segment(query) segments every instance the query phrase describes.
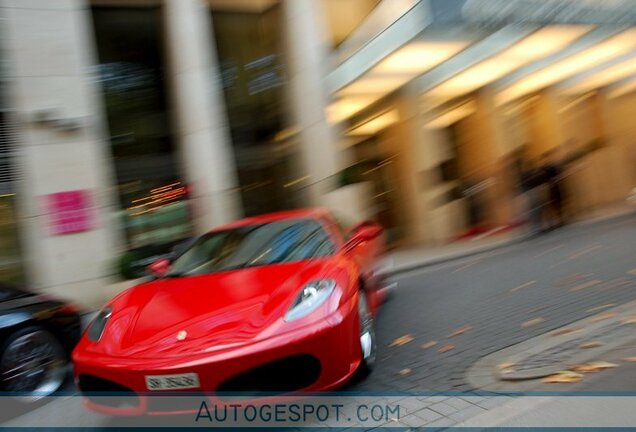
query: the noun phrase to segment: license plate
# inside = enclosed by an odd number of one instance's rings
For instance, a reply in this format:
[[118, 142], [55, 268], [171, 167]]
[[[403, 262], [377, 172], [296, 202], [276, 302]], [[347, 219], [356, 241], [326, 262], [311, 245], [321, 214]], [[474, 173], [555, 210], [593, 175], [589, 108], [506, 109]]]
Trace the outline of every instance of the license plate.
[[199, 388], [200, 386], [198, 374], [194, 373], [185, 373], [187, 374], [164, 375], [157, 375], [145, 376], [145, 378], [147, 389], [152, 391], [159, 390], [190, 389], [195, 388]]

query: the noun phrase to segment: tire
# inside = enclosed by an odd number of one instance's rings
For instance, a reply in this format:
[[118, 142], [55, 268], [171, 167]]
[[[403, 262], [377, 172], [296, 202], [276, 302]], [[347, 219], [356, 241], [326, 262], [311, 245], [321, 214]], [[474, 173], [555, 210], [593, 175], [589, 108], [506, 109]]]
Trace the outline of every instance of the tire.
[[361, 362], [357, 374], [360, 379], [370, 374], [374, 367], [376, 359], [377, 347], [377, 343], [375, 331], [375, 323], [374, 318], [369, 311], [366, 294], [364, 290], [360, 289], [358, 293], [358, 308], [360, 324], [359, 340], [361, 355]]
[[0, 386], [4, 392], [16, 393], [15, 400], [29, 404], [57, 392], [66, 380], [69, 361], [67, 353], [58, 339], [49, 331], [41, 327], [34, 326], [19, 330], [10, 335], [4, 342], [0, 351]]

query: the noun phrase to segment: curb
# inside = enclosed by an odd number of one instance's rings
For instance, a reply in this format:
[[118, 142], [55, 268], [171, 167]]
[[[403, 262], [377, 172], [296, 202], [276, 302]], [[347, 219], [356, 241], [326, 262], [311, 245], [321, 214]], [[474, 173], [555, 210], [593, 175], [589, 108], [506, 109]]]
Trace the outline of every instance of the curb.
[[[388, 277], [397, 276], [411, 271], [433, 266], [465, 258], [492, 251], [514, 244], [522, 242], [533, 237], [527, 235], [521, 234], [497, 243], [453, 254], [445, 255], [422, 262], [409, 264], [386, 270], [381, 272], [381, 274]], [[632, 217], [636, 214], [634, 210], [630, 208], [622, 212], [606, 216], [592, 217], [593, 218], [575, 221], [565, 227], [582, 227], [616, 221], [622, 219], [628, 219]]]
[[[569, 323], [561, 327], [553, 329], [539, 335], [486, 355], [478, 360], [465, 371], [465, 380], [480, 391], [509, 392], [523, 392], [532, 391], [543, 386], [539, 378], [555, 373], [559, 370], [567, 370], [570, 364], [582, 364], [591, 360], [601, 358], [606, 354], [614, 351], [624, 344], [636, 341], [636, 334], [628, 329], [622, 334], [614, 335], [615, 339], [607, 340], [608, 334], [603, 335], [599, 330], [609, 329], [625, 319], [632, 317], [636, 309], [636, 300], [634, 300]], [[565, 355], [559, 357], [545, 365], [539, 365], [535, 371], [531, 370], [527, 372], [521, 371], [520, 375], [507, 377], [498, 370], [498, 365], [508, 363], [515, 365], [521, 364], [530, 357], [548, 353], [552, 348], [561, 347], [571, 342], [580, 343], [593, 340], [602, 342], [600, 346], [583, 350], [570, 348], [564, 351]], [[560, 335], [553, 334], [565, 328], [578, 330]], [[602, 316], [607, 316], [607, 318], [598, 320]], [[620, 327], [630, 325], [623, 323]]]
[[465, 251], [459, 252], [453, 254], [445, 255], [422, 262], [405, 265], [382, 272], [382, 275], [391, 277], [412, 271], [445, 263], [469, 257], [496, 250], [522, 241], [526, 239], [526, 236], [519, 236], [513, 238], [501, 241], [501, 242]]

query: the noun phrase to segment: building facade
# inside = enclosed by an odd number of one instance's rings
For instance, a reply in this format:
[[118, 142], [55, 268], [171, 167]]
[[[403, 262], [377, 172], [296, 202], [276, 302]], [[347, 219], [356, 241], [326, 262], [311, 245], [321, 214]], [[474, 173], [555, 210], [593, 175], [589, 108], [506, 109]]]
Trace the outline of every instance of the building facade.
[[555, 0], [553, 9], [531, 0], [511, 0], [499, 8], [473, 0], [1, 0], [0, 144], [0, 280], [21, 283], [96, 307], [121, 288], [112, 284], [124, 266], [165, 252], [180, 242], [235, 218], [293, 207], [327, 204], [351, 218], [373, 217], [385, 224], [395, 243], [444, 243], [477, 224], [497, 229], [521, 218], [517, 187], [517, 158], [570, 160], [566, 182], [572, 215], [622, 201], [636, 183], [636, 129], [632, 120], [636, 110], [636, 18], [628, 1], [592, 4]]

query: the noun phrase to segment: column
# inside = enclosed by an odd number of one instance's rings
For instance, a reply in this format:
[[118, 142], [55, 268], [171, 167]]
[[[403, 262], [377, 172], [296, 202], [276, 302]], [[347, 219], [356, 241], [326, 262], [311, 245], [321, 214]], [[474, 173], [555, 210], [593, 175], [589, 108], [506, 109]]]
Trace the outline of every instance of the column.
[[529, 144], [529, 149], [530, 156], [536, 158], [553, 149], [558, 148], [564, 144], [566, 134], [564, 133], [559, 111], [561, 108], [561, 101], [556, 89], [552, 88], [547, 88], [540, 93], [537, 97], [534, 108], [533, 123], [533, 138]]
[[169, 66], [168, 78], [171, 88], [172, 105], [175, 117], [177, 137], [185, 180], [189, 184], [195, 230], [200, 234], [208, 231], [214, 227], [240, 217], [241, 207], [233, 151], [223, 97], [209, 9], [203, 0], [164, 0]]
[[435, 186], [436, 171], [439, 161], [430, 162], [436, 155], [435, 148], [438, 143], [434, 131], [424, 129], [423, 124], [421, 105], [421, 92], [417, 85], [409, 84], [401, 91], [396, 99], [396, 107], [401, 121], [382, 134], [379, 143], [386, 153], [396, 155], [394, 172], [399, 186], [397, 193], [400, 203], [398, 207], [403, 218], [402, 222], [406, 227], [407, 243], [427, 243], [435, 240], [439, 240], [438, 235], [441, 231], [446, 232], [445, 227], [440, 226], [437, 220], [433, 220], [432, 203], [429, 194]]
[[302, 185], [306, 187], [309, 205], [321, 205], [323, 195], [335, 186], [333, 175], [346, 166], [345, 156], [338, 143], [338, 133], [328, 122], [324, 113], [330, 98], [322, 84], [330, 63], [328, 37], [321, 9], [322, 3], [314, 0], [284, 0], [283, 4], [288, 60], [288, 76], [290, 88], [291, 112], [292, 121], [299, 130]]
[[28, 283], [34, 289], [70, 299], [93, 308], [99, 307], [109, 297], [107, 276], [112, 273], [120, 237], [113, 214], [116, 209], [116, 191], [113, 180], [112, 163], [97, 80], [92, 73], [95, 52], [88, 1], [68, 0], [64, 2], [5, 0], [0, 5], [3, 18], [4, 57], [7, 67], [8, 103], [16, 112], [19, 154], [16, 163], [20, 178], [17, 196], [21, 221], [21, 232]]
[[491, 88], [487, 87], [478, 92], [476, 97], [478, 117], [482, 125], [482, 138], [483, 150], [487, 157], [486, 172], [491, 180], [491, 186], [487, 190], [488, 211], [491, 222], [496, 226], [502, 226], [511, 222], [515, 218], [514, 199], [516, 178], [512, 170], [511, 160], [507, 157], [514, 148], [506, 134], [504, 119], [495, 101], [495, 94]]

